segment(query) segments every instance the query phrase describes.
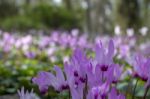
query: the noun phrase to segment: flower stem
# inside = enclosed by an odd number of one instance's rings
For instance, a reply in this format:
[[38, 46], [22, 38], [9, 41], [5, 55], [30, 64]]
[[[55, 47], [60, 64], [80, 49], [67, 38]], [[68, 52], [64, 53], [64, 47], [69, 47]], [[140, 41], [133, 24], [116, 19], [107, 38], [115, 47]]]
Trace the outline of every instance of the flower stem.
[[69, 88], [69, 99], [71, 99], [71, 93]]
[[102, 70], [102, 82], [104, 82], [104, 72]]
[[84, 91], [83, 99], [86, 99], [86, 95], [88, 90], [87, 81], [88, 81], [87, 76], [86, 74], [86, 79]]
[[135, 97], [135, 93], [138, 82], [139, 78], [138, 80], [137, 78], [136, 83], [134, 87], [132, 95], [132, 99], [136, 98]]
[[129, 80], [126, 91], [125, 96], [127, 97], [128, 92], [131, 82], [130, 84], [131, 80], [131, 78], [130, 76]]
[[149, 86], [145, 89], [147, 90], [145, 91], [143, 99], [146, 99], [146, 97], [150, 87]]

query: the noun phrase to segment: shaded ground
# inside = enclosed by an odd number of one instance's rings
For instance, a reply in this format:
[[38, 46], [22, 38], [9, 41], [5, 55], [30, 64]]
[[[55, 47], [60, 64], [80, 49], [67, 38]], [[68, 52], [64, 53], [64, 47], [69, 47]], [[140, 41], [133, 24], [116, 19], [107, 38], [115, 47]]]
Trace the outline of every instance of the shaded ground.
[[19, 99], [18, 96], [19, 95], [3, 95], [5, 96], [0, 96], [0, 99]]

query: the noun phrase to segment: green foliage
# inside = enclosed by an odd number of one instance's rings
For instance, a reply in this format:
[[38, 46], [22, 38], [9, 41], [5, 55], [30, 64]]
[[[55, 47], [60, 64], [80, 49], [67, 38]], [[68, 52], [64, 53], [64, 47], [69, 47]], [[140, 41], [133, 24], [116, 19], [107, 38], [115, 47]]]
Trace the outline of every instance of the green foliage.
[[[26, 89], [30, 90], [33, 88], [35, 92], [40, 94], [39, 90], [37, 86], [32, 84], [31, 80], [36, 74], [37, 76], [37, 72], [42, 70], [45, 71], [51, 71], [54, 65], [62, 66], [63, 65], [63, 61], [62, 60], [64, 56], [65, 55], [69, 55], [71, 54], [71, 50], [69, 49], [65, 49], [61, 50], [61, 49], [57, 52], [55, 54], [58, 59], [59, 60], [55, 62], [51, 62], [49, 58], [46, 53], [42, 52], [39, 56], [38, 54], [34, 59], [28, 59], [21, 50], [12, 49], [14, 50], [11, 53], [3, 52], [1, 48], [0, 49], [0, 95], [11, 94], [16, 94], [18, 89], [20, 89], [23, 85]], [[65, 98], [69, 95], [68, 94], [64, 92], [64, 93], [57, 95], [59, 93], [57, 93], [52, 89], [54, 88], [50, 88], [50, 93], [44, 96], [42, 99], [52, 99], [50, 98], [57, 99], [67, 99]], [[34, 49], [35, 46], [31, 46], [34, 47], [31, 49]]]
[[16, 17], [8, 18], [7, 18], [3, 21], [2, 21], [0, 25], [1, 25], [2, 29], [10, 30], [14, 29], [12, 30], [24, 30], [34, 28], [38, 29], [44, 27], [43, 25], [38, 22], [34, 22], [30, 17], [22, 16], [14, 16]]
[[43, 3], [33, 6], [25, 5], [21, 7], [22, 12], [20, 14], [16, 14], [16, 15], [12, 17], [13, 16], [8, 16], [6, 17], [1, 20], [0, 27], [7, 30], [15, 29], [20, 30], [35, 29], [65, 29], [80, 28], [81, 26], [81, 17], [79, 17], [78, 13], [70, 12], [69, 10], [62, 6], [55, 6], [48, 4]]
[[31, 18], [36, 22], [37, 21], [43, 24], [45, 24], [49, 29], [49, 27], [52, 28], [58, 28], [69, 29], [75, 27], [80, 27], [79, 20], [81, 20], [77, 17], [76, 13], [77, 15], [77, 13], [70, 12], [69, 10], [62, 6], [54, 6], [46, 4], [39, 4], [37, 5], [31, 9], [28, 13]]
[[0, 0], [0, 19], [10, 16], [12, 16], [18, 13], [18, 8], [16, 4], [11, 0]]

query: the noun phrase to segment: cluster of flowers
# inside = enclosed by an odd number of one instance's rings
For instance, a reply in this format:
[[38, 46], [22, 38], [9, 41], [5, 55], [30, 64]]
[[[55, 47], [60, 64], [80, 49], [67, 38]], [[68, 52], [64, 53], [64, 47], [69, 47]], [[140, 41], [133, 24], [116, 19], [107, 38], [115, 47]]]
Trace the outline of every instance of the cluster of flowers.
[[[54, 66], [54, 70], [55, 74], [48, 72], [44, 71], [40, 71], [37, 76], [32, 79], [33, 83], [38, 84], [39, 88], [42, 93], [46, 93], [47, 92], [49, 87], [54, 87], [54, 89], [58, 92], [68, 91], [72, 99], [108, 99], [125, 99], [124, 95], [120, 93], [118, 93], [117, 85], [121, 79], [121, 75], [123, 74], [123, 67], [120, 66], [113, 61], [113, 57], [115, 54], [115, 50], [114, 46], [115, 46], [112, 40], [110, 40], [109, 43], [108, 49], [105, 49], [105, 48], [101, 42], [98, 42], [95, 47], [94, 52], [95, 50], [95, 57], [87, 57], [85, 53], [80, 49], [75, 49], [71, 58], [70, 61], [64, 63], [64, 70], [63, 70], [58, 66]], [[132, 60], [133, 64], [130, 64], [134, 67], [133, 68], [132, 72], [130, 73], [132, 77], [139, 79], [140, 79], [145, 82], [146, 82], [145, 87], [146, 90], [143, 99], [146, 99], [147, 92], [150, 87], [150, 58], [146, 58], [140, 55], [137, 55], [133, 61]], [[37, 99], [30, 97], [32, 95], [27, 92], [28, 93], [23, 93], [23, 90], [22, 93], [19, 93], [20, 97], [20, 99]], [[22, 98], [24, 97], [28, 97], [29, 98]], [[133, 94], [134, 97], [134, 91], [132, 94]]]
[[56, 91], [61, 92], [67, 90], [68, 90], [71, 95], [71, 99], [107, 99], [107, 97], [110, 99], [125, 99], [124, 95], [117, 92], [116, 85], [119, 81], [122, 72], [122, 68], [117, 64], [116, 65], [113, 61], [114, 51], [114, 45], [112, 40], [110, 40], [109, 44], [108, 49], [104, 48], [101, 42], [97, 44], [96, 43], [95, 52], [95, 56], [93, 59], [92, 57], [88, 58], [80, 49], [75, 49], [74, 53], [71, 58], [70, 62], [64, 63], [64, 71], [62, 71], [60, 67], [56, 66], [54, 66], [54, 71], [56, 72], [56, 76], [52, 73], [43, 71], [40, 71], [37, 76], [32, 79], [33, 83], [34, 83], [38, 85], [41, 92], [43, 93], [47, 92], [48, 89], [51, 85]]
[[[113, 38], [115, 41], [115, 46], [117, 50], [114, 52], [117, 53], [117, 58], [122, 58], [128, 60], [128, 59], [131, 55], [132, 54], [137, 51], [147, 55], [148, 54], [150, 55], [149, 47], [150, 43], [148, 40], [147, 43], [140, 43], [140, 45], [137, 44], [137, 39], [135, 35], [127, 36], [129, 35], [116, 35], [112, 37], [108, 36], [97, 36], [94, 41], [89, 41], [89, 39], [88, 35], [82, 34], [84, 35], [79, 35], [80, 32], [77, 30], [75, 29], [70, 32], [70, 33], [58, 31], [54, 31], [47, 35], [46, 35], [41, 32], [35, 35], [27, 34], [29, 35], [24, 35], [24, 36], [16, 34], [11, 34], [7, 32], [0, 31], [0, 48], [3, 52], [11, 54], [18, 54], [20, 52], [25, 56], [30, 59], [37, 58], [35, 57], [41, 56], [41, 54], [45, 53], [46, 57], [48, 57], [50, 61], [55, 63], [58, 59], [56, 55], [56, 53], [69, 49], [73, 50], [79, 47], [80, 48], [91, 50], [93, 50], [93, 45], [95, 45], [95, 43], [99, 42], [99, 40], [103, 41], [104, 45], [108, 42], [110, 38]], [[63, 54], [63, 60], [69, 59], [67, 54], [65, 58]], [[17, 52], [17, 53], [14, 52], [18, 51]]]
[[[88, 38], [87, 36], [83, 34], [84, 35], [79, 35], [79, 31], [77, 30], [72, 30], [70, 33], [64, 32], [55, 31], [48, 34], [47, 35], [42, 33], [42, 32], [37, 35], [33, 35], [29, 34], [24, 36], [23, 35], [15, 34], [11, 34], [7, 32], [4, 32], [0, 33], [0, 47], [1, 51], [5, 52], [6, 55], [6, 53], [11, 54], [21, 54], [21, 53], [25, 56], [30, 59], [33, 59], [39, 56], [41, 56], [41, 54], [45, 53], [46, 57], [48, 57], [49, 60], [53, 62], [57, 61], [56, 53], [67, 49], [74, 49], [79, 47], [81, 48], [90, 49], [92, 44], [91, 45], [89, 41], [88, 43]], [[16, 50], [18, 52], [16, 53]]]

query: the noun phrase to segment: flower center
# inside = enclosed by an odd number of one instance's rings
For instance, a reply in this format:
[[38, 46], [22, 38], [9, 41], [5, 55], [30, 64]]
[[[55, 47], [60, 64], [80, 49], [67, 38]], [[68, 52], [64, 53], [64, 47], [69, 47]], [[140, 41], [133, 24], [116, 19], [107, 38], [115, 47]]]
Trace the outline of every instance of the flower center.
[[61, 88], [63, 90], [69, 89], [69, 85], [62, 85]]
[[101, 67], [101, 71], [107, 71], [108, 70], [108, 66], [106, 65], [102, 65]]
[[76, 71], [74, 71], [74, 76], [77, 77], [78, 77], [78, 72]]

